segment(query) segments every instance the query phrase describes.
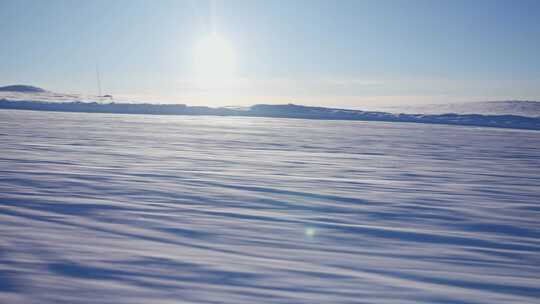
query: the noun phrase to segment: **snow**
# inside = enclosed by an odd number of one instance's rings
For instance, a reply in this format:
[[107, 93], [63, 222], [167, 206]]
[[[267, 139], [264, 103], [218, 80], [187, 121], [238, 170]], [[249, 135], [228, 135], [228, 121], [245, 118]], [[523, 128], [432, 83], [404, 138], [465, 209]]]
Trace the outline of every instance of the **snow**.
[[536, 131], [404, 123], [237, 117], [127, 115], [0, 110], [0, 303], [498, 303], [537, 303], [540, 293], [540, 133]]
[[460, 125], [540, 130], [540, 117], [533, 117], [510, 115], [453, 114], [411, 114], [354, 110], [307, 106], [291, 104], [272, 105], [264, 104], [255, 105], [245, 109], [237, 109], [230, 107], [213, 108], [202, 106], [188, 106], [184, 104], [168, 104], [101, 102], [83, 102], [77, 101], [65, 102], [53, 102], [0, 99], [0, 109], [32, 110], [45, 111], [70, 112], [101, 113], [170, 115], [203, 115], [226, 116], [270, 117], [338, 120], [380, 121]]
[[35, 88], [42, 91], [35, 90], [32, 92], [27, 92], [30, 90], [16, 90], [14, 91], [8, 87], [8, 89], [0, 90], [0, 100], [3, 99], [13, 101], [28, 101], [51, 102], [51, 103], [58, 102], [102, 102], [104, 100], [108, 101], [108, 99], [101, 98], [97, 96], [80, 94], [70, 94], [58, 93], [44, 90], [40, 88]]
[[397, 113], [403, 113], [416, 114], [420, 113], [429, 114], [443, 114], [447, 113], [464, 114], [500, 115], [514, 115], [528, 117], [540, 117], [540, 102], [536, 101], [516, 100], [509, 101], [494, 101], [478, 102], [456, 103], [439, 104], [419, 105], [412, 105], [388, 107], [374, 107], [371, 109], [376, 109], [382, 111], [387, 111]]

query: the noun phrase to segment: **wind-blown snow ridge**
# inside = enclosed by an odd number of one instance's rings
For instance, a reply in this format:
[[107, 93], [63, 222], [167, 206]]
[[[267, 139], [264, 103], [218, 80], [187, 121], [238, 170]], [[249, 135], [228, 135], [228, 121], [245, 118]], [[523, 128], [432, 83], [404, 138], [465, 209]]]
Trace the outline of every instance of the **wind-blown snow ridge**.
[[495, 115], [513, 115], [531, 117], [540, 117], [540, 102], [536, 101], [518, 100], [509, 100], [505, 101], [490, 101], [459, 103], [431, 104], [425, 105], [411, 105], [387, 107], [379, 107], [377, 110], [396, 113], [408, 113], [439, 114], [451, 113], [460, 114], [472, 114]]
[[540, 175], [540, 137], [538, 132], [491, 128], [466, 128], [444, 125], [235, 117], [123, 115], [0, 110], [0, 303], [141, 304], [145, 303], [228, 304], [277, 303], [470, 304], [538, 303], [540, 295]]
[[314, 119], [374, 121], [423, 123], [461, 125], [539, 130], [540, 130], [540, 117], [527, 117], [512, 115], [449, 114], [428, 115], [424, 114], [397, 114], [384, 112], [338, 109], [297, 105], [292, 104], [282, 105], [255, 105], [244, 110], [225, 107], [221, 108], [215, 108], [196, 106], [187, 106], [183, 104], [141, 104], [125, 103], [69, 102], [61, 102], [15, 101], [3, 99], [0, 102], [0, 109], [38, 110], [46, 111], [105, 113], [142, 114], [177, 115], [206, 115], [229, 116], [268, 117]]

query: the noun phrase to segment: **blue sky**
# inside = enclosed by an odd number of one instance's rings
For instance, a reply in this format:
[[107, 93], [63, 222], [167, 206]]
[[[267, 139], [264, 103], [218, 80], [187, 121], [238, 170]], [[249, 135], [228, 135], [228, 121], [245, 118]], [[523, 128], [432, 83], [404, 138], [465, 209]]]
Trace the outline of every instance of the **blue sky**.
[[[58, 92], [93, 94], [97, 93], [96, 64], [100, 70], [104, 92], [117, 96], [142, 100], [208, 105], [237, 105], [267, 102], [277, 103], [292, 102], [304, 104], [358, 108], [369, 105], [383, 105], [513, 99], [540, 100], [540, 1], [459, 1], [360, 1], [269, 1], [240, 0], [222, 1], [189, 0], [183, 1], [50, 1], [0, 0], [0, 85], [20, 83], [40, 86]], [[194, 47], [212, 32], [213, 24], [217, 33], [234, 49], [235, 74], [221, 81], [202, 83], [195, 78]]]

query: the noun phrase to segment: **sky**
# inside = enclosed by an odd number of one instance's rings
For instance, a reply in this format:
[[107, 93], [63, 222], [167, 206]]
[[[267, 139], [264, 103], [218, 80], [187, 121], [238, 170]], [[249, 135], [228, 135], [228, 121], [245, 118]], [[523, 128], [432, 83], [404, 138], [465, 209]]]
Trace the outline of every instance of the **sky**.
[[376, 105], [398, 105], [495, 100], [540, 100], [540, 0], [440, 1], [389, 1], [247, 0], [183, 0], [46, 1], [0, 0], [0, 85], [21, 84], [35, 85], [56, 92], [98, 95], [97, 69], [100, 73], [102, 94], [112, 94], [118, 99], [214, 106], [286, 103], [354, 108]]

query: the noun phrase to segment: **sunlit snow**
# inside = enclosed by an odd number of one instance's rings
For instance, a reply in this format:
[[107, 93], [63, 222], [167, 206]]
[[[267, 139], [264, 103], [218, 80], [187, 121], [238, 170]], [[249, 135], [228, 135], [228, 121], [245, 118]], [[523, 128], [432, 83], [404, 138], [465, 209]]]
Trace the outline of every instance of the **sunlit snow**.
[[0, 110], [0, 303], [490, 303], [537, 303], [540, 295], [540, 132], [534, 131], [403, 123], [228, 117], [93, 114]]

